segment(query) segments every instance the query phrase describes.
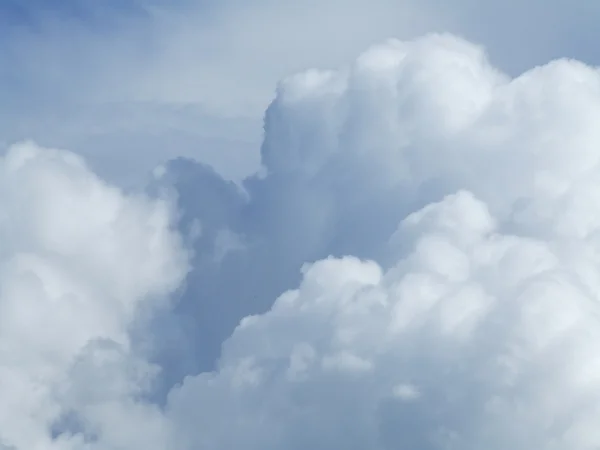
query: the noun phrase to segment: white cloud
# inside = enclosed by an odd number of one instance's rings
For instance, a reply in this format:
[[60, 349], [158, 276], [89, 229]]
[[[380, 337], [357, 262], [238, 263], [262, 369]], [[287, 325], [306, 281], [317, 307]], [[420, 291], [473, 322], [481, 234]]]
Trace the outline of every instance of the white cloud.
[[[493, 448], [593, 449], [600, 443], [597, 427], [600, 374], [596, 345], [599, 336], [598, 203], [596, 197], [599, 174], [600, 73], [594, 68], [569, 60], [555, 61], [513, 79], [492, 67], [481, 48], [447, 35], [433, 35], [411, 42], [389, 41], [368, 51], [353, 64], [336, 71], [312, 71], [285, 80], [267, 114], [263, 150], [264, 176], [246, 180], [247, 198], [203, 168], [180, 162], [167, 168], [165, 180], [184, 174], [175, 183], [189, 220], [211, 218], [196, 248], [209, 250], [219, 229], [231, 230], [244, 238], [244, 248], [217, 263], [201, 258], [179, 313], [212, 312], [210, 319], [198, 319], [205, 350], [214, 336], [245, 313], [258, 313], [244, 319], [224, 345], [216, 371], [190, 376], [169, 394], [168, 415], [191, 448], [387, 448], [468, 449]], [[272, 306], [266, 294], [294, 286], [293, 272], [306, 260], [319, 260], [304, 268], [299, 288], [284, 292]], [[204, 300], [203, 306], [189, 303], [191, 298]]]
[[[283, 294], [268, 313], [242, 324], [225, 344], [218, 372], [188, 379], [170, 395], [170, 412], [184, 435], [191, 436], [194, 447], [259, 449], [264, 448], [394, 448], [467, 449], [494, 448], [591, 449], [598, 445], [600, 437], [594, 424], [599, 420], [600, 357], [596, 349], [600, 328], [596, 315], [598, 290], [592, 287], [600, 277], [583, 282], [584, 268], [597, 267], [597, 258], [585, 251], [569, 260], [560, 257], [574, 245], [566, 239], [540, 240], [501, 233], [496, 224], [491, 228], [472, 228], [469, 215], [456, 215], [457, 210], [493, 221], [483, 203], [466, 193], [458, 193], [410, 218], [404, 225], [415, 228], [414, 250], [383, 275], [375, 264], [349, 257], [319, 261], [306, 270], [300, 289]], [[445, 269], [463, 258], [468, 269], [458, 277]], [[542, 262], [517, 267], [509, 262], [525, 259]], [[300, 367], [304, 377], [289, 379], [289, 371], [298, 372]], [[305, 348], [303, 362], [299, 365], [298, 344]], [[186, 417], [197, 418], [189, 426]], [[456, 239], [468, 233], [469, 240]]]
[[[167, 314], [168, 300], [186, 273], [187, 259], [180, 237], [169, 228], [173, 215], [168, 203], [125, 193], [100, 181], [75, 155], [22, 143], [0, 161], [0, 309], [0, 446], [22, 449], [288, 449], [373, 448], [590, 450], [598, 446], [600, 361], [595, 348], [600, 332], [597, 316], [600, 288], [598, 248], [600, 76], [598, 70], [573, 61], [555, 61], [513, 79], [492, 67], [481, 48], [449, 35], [433, 35], [414, 41], [387, 41], [337, 71], [313, 71], [283, 80], [265, 118], [264, 173], [246, 180], [242, 190], [206, 167], [177, 159], [164, 167], [154, 189], [174, 184], [183, 207], [181, 225], [195, 244], [194, 269], [182, 302]], [[214, 371], [207, 372], [223, 338], [237, 322]], [[169, 392], [164, 408], [151, 401], [157, 389]]]
[[[212, 362], [218, 355], [220, 344], [242, 316], [268, 309], [274, 297], [297, 282], [300, 264], [332, 254], [351, 254], [387, 262], [388, 240], [399, 222], [412, 211], [459, 188], [470, 188], [502, 208], [504, 199], [524, 195], [533, 166], [526, 166], [529, 153], [507, 157], [506, 147], [527, 145], [514, 131], [515, 123], [485, 124], [488, 116], [493, 120], [515, 120], [510, 110], [503, 113], [514, 97], [528, 99], [518, 87], [530, 82], [535, 95], [539, 84], [532, 73], [508, 84], [509, 78], [490, 66], [482, 49], [450, 36], [432, 36], [412, 42], [390, 41], [366, 53], [353, 64], [338, 71], [312, 71], [289, 78], [280, 85], [277, 98], [267, 111], [262, 152], [266, 178], [249, 178], [244, 184], [245, 194], [204, 167], [180, 160], [170, 163], [161, 182], [176, 186], [184, 213], [185, 229], [199, 219], [204, 235], [198, 240], [196, 270], [190, 279], [187, 298], [177, 311], [194, 341], [203, 343], [201, 349], [178, 344], [168, 352], [187, 351], [192, 359]], [[214, 266], [215, 238], [222, 229], [233, 232], [246, 249]], [[527, 108], [535, 109], [542, 98], [531, 98], [531, 104], [520, 105], [516, 113], [528, 115]], [[497, 172], [487, 177], [477, 176], [492, 160]], [[573, 64], [574, 70], [590, 70]], [[538, 125], [543, 129], [555, 126], [551, 124]], [[510, 185], [504, 181], [509, 177], [514, 180]], [[544, 73], [554, 72], [551, 66]]]
[[[23, 143], [11, 148], [0, 162], [0, 348], [0, 441], [10, 449], [36, 449], [110, 448], [115, 445], [139, 448], [145, 441], [149, 448], [165, 448], [164, 431], [151, 421], [158, 413], [138, 399], [158, 369], [146, 362], [132, 335], [135, 327], [146, 327], [147, 318], [169, 306], [169, 296], [180, 284], [187, 271], [187, 256], [176, 233], [172, 229], [172, 209], [167, 202], [124, 193], [95, 176], [77, 155], [63, 151], [43, 149], [32, 143]], [[89, 439], [96, 442], [84, 445], [81, 439]], [[86, 436], [76, 434], [83, 429]]]

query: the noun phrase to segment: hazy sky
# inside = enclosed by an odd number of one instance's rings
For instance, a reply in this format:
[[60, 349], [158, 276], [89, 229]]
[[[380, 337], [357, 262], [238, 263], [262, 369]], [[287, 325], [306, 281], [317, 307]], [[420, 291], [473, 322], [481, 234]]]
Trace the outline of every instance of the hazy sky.
[[86, 155], [102, 174], [122, 184], [138, 183], [146, 172], [164, 159], [185, 155], [211, 164], [228, 177], [238, 180], [258, 167], [262, 115], [273, 97], [276, 84], [283, 76], [312, 67], [332, 68], [346, 63], [367, 47], [388, 38], [413, 38], [430, 31], [452, 32], [485, 46], [495, 65], [513, 75], [558, 57], [576, 58], [591, 64], [598, 62], [596, 21], [600, 7], [591, 1], [544, 0], [488, 2], [465, 0], [448, 1], [348, 0], [256, 1], [132, 0], [96, 2], [81, 0], [43, 2], [35, 0], [6, 0], [0, 6], [1, 33], [0, 46], [0, 93], [3, 142], [8, 143], [31, 137], [47, 145], [65, 147]]

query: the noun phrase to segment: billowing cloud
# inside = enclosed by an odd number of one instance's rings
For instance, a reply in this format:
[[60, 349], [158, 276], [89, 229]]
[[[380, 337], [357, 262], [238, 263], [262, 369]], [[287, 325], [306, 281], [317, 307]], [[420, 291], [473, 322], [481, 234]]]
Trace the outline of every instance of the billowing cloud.
[[152, 423], [157, 411], [138, 400], [150, 387], [158, 368], [147, 362], [143, 342], [136, 337], [152, 315], [169, 307], [170, 295], [180, 284], [187, 271], [188, 257], [178, 234], [172, 230], [172, 208], [168, 202], [123, 193], [94, 176], [78, 156], [64, 151], [43, 149], [32, 143], [23, 143], [12, 148], [0, 162], [0, 389], [0, 440], [8, 449], [36, 449], [112, 448], [124, 445], [129, 448], [165, 448], [165, 431]]
[[[335, 70], [311, 70], [283, 80], [266, 114], [261, 172], [237, 186], [206, 166], [179, 158], [156, 170], [150, 196], [127, 194], [100, 181], [75, 155], [22, 144], [0, 161], [1, 226], [0, 283], [0, 446], [19, 449], [305, 449], [499, 449], [591, 450], [599, 446], [600, 359], [595, 349], [600, 333], [599, 218], [600, 72], [571, 59], [554, 61], [513, 78], [492, 66], [482, 48], [450, 35], [431, 35], [412, 41], [391, 40], [370, 49], [352, 63]], [[171, 195], [178, 196], [180, 234], [172, 230]], [[183, 285], [189, 255], [193, 269]], [[183, 298], [173, 304], [178, 286]]]
[[[415, 41], [394, 41], [372, 48], [352, 64], [336, 71], [311, 71], [288, 78], [280, 84], [276, 98], [267, 111], [262, 152], [263, 173], [244, 182], [245, 193], [204, 166], [179, 160], [171, 163], [161, 181], [176, 186], [186, 228], [199, 221], [204, 232], [197, 242], [197, 256], [186, 299], [176, 311], [202, 349], [180, 345], [168, 351], [188, 351], [209, 365], [218, 355], [220, 344], [243, 315], [267, 310], [276, 296], [299, 281], [298, 270], [301, 264], [334, 254], [374, 259], [387, 266], [396, 262], [387, 242], [400, 221], [408, 214], [459, 189], [468, 189], [483, 201], [507, 229], [527, 235], [580, 232], [585, 234], [594, 227], [593, 201], [599, 109], [597, 70], [577, 62], [560, 59], [512, 79], [490, 65], [482, 48], [448, 35], [434, 35]], [[215, 235], [220, 232], [233, 233], [247, 248], [215, 261]]]
[[[596, 69], [572, 60], [557, 60], [512, 78], [491, 66], [482, 48], [448, 35], [432, 35], [411, 42], [391, 41], [372, 48], [351, 64], [336, 71], [309, 71], [283, 80], [266, 116], [262, 175], [245, 180], [243, 192], [203, 167], [177, 160], [161, 172], [163, 183], [176, 185], [184, 211], [182, 226], [206, 223], [196, 245], [195, 269], [182, 303], [176, 309], [198, 348], [177, 348], [192, 357], [189, 367], [209, 367], [227, 328], [247, 315], [224, 345], [216, 369], [187, 377], [181, 387], [170, 390], [167, 412], [190, 447], [211, 448], [497, 448], [592, 449], [600, 442], [596, 429], [599, 374], [595, 346], [600, 327], [597, 319], [599, 286], [597, 252], [599, 165], [600, 72]], [[216, 236], [223, 232], [238, 238], [229, 254], [217, 253]]]
[[592, 449], [598, 445], [600, 358], [595, 345], [600, 335], [597, 298], [598, 293], [597, 256], [562, 239], [542, 240], [501, 233], [498, 224], [483, 203], [464, 191], [409, 216], [398, 230], [414, 236], [409, 245], [414, 249], [386, 272], [376, 263], [350, 257], [322, 260], [304, 268], [301, 286], [282, 295], [266, 315], [246, 317], [224, 347], [218, 372], [191, 378], [171, 393], [172, 413], [192, 440], [194, 448], [287, 449], [315, 448], [430, 449], [528, 448], [557, 449]]

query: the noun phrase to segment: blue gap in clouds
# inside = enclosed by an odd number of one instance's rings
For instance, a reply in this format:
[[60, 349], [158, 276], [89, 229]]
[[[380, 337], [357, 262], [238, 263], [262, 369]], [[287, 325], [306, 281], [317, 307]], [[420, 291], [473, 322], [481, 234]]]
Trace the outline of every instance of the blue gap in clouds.
[[0, 5], [0, 26], [35, 28], [47, 20], [72, 21], [82, 22], [91, 26], [96, 26], [112, 22], [115, 18], [143, 16], [147, 15], [147, 7], [158, 2], [143, 0], [105, 0], [101, 1], [93, 0], [1, 0]]

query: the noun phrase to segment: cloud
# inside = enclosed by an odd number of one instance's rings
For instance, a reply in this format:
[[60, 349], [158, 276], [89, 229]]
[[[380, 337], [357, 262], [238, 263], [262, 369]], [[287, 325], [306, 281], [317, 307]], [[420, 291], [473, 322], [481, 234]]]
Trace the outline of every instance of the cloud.
[[[174, 186], [183, 210], [182, 229], [192, 228], [195, 219], [203, 225], [187, 290], [173, 317], [190, 347], [164, 346], [165, 355], [179, 350], [181, 367], [170, 366], [172, 380], [188, 372], [181, 386], [169, 390], [166, 413], [189, 448], [481, 448], [588, 449], [598, 445], [597, 423], [598, 360], [595, 349], [598, 334], [597, 203], [599, 155], [600, 75], [596, 69], [572, 60], [557, 60], [513, 78], [491, 66], [482, 48], [450, 35], [431, 35], [412, 41], [392, 40], [371, 48], [353, 63], [336, 70], [311, 70], [283, 80], [266, 115], [261, 174], [246, 180], [241, 191], [204, 166], [180, 160], [168, 164], [157, 186]], [[222, 229], [238, 237], [236, 251], [216, 257], [216, 237]], [[230, 326], [238, 324], [232, 336], [218, 349]], [[213, 371], [210, 358], [221, 354]]]
[[96, 3], [73, 0], [64, 0], [50, 8], [38, 1], [4, 1], [0, 7], [0, 80], [5, 88], [0, 93], [0, 140], [5, 148], [24, 138], [82, 153], [96, 172], [121, 186], [142, 185], [149, 170], [166, 159], [182, 155], [209, 164], [228, 179], [239, 181], [256, 171], [259, 162], [260, 124], [264, 110], [272, 99], [273, 86], [281, 78], [309, 67], [337, 67], [347, 62], [366, 47], [393, 36], [408, 40], [433, 31], [449, 31], [485, 45], [497, 66], [513, 75], [554, 58], [566, 56], [597, 63], [596, 48], [586, 43], [595, 42], [597, 7], [591, 1], [559, 1], [504, 2], [381, 0], [306, 0], [293, 2], [265, 0], [208, 2], [199, 0], [134, 0]]
[[[587, 450], [597, 447], [599, 362], [595, 350], [598, 334], [598, 231], [600, 76], [597, 69], [572, 60], [557, 60], [514, 78], [492, 66], [482, 48], [445, 33], [407, 41], [391, 40], [375, 46], [338, 70], [312, 70], [283, 79], [266, 114], [261, 172], [236, 185], [208, 166], [181, 157], [158, 169], [148, 194], [127, 193], [101, 180], [74, 154], [24, 143], [12, 148], [0, 163], [0, 372], [0, 447], [22, 449], [231, 449], [370, 448]], [[176, 199], [180, 210], [176, 217], [170, 199]]]
[[151, 448], [164, 448], [163, 430], [152, 422], [157, 412], [139, 399], [147, 391], [158, 368], [148, 363], [138, 330], [147, 328], [150, 316], [170, 307], [171, 294], [181, 283], [188, 269], [188, 256], [177, 233], [172, 228], [173, 210], [168, 202], [132, 194], [127, 195], [96, 177], [78, 156], [68, 152], [41, 148], [28, 142], [12, 147], [0, 163], [0, 232], [2, 243], [0, 254], [0, 411], [0, 440], [7, 448], [54, 449], [101, 448], [127, 444], [132, 448], [145, 443]]
[[305, 267], [300, 288], [284, 293], [267, 314], [245, 318], [224, 346], [218, 372], [190, 378], [170, 393], [171, 412], [187, 434], [193, 433], [191, 447], [224, 448], [369, 448], [380, 449], [403, 448], [444, 449], [510, 448], [587, 449], [597, 445], [599, 363], [596, 344], [600, 329], [595, 315], [598, 275], [582, 280], [598, 263], [592, 251], [574, 253], [571, 240], [541, 240], [502, 233], [485, 204], [466, 192], [460, 192], [407, 217], [400, 228], [415, 234], [411, 252], [385, 272], [377, 263], [351, 257], [325, 259]]
[[[494, 84], [502, 83], [506, 77], [488, 65], [482, 50], [455, 38], [436, 36], [410, 44], [393, 41], [364, 54], [353, 66], [337, 71], [312, 71], [291, 77], [280, 85], [277, 97], [266, 113], [262, 161], [265, 174], [246, 179], [242, 189], [224, 181], [207, 167], [178, 160], [169, 164], [159, 184], [175, 187], [183, 213], [182, 228], [187, 229], [196, 221], [201, 222], [203, 232], [197, 243], [194, 275], [189, 278], [186, 298], [175, 311], [193, 338], [184, 340], [201, 343], [202, 348], [187, 348], [182, 343], [168, 347], [167, 353], [189, 351], [195, 360], [202, 353], [203, 368], [208, 368], [218, 356], [220, 344], [241, 318], [248, 314], [267, 310], [276, 296], [299, 281], [298, 270], [302, 263], [332, 254], [384, 259], [388, 251], [387, 240], [401, 220], [409, 213], [461, 185], [464, 170], [474, 170], [485, 161], [473, 147], [465, 158], [456, 160], [453, 150], [464, 143], [446, 137], [474, 117], [492, 94]], [[223, 230], [233, 233], [248, 249], [215, 263], [214, 236]], [[461, 167], [461, 161], [469, 161], [472, 166]], [[451, 92], [445, 85], [450, 82], [454, 83]]]

